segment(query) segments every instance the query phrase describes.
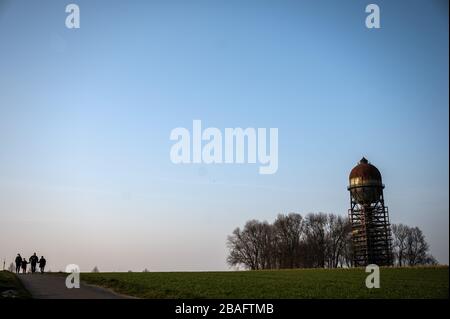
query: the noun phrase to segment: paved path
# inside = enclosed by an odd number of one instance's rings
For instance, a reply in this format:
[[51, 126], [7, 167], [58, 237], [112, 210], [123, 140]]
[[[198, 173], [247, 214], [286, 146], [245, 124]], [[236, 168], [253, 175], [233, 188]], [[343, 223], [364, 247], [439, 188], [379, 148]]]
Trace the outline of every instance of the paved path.
[[31, 294], [33, 298], [40, 299], [122, 299], [127, 297], [116, 294], [106, 289], [94, 286], [88, 285], [82, 283], [78, 289], [76, 288], [68, 289], [65, 284], [66, 277], [52, 274], [41, 274], [37, 273], [35, 274], [20, 274], [19, 277], [24, 286]]

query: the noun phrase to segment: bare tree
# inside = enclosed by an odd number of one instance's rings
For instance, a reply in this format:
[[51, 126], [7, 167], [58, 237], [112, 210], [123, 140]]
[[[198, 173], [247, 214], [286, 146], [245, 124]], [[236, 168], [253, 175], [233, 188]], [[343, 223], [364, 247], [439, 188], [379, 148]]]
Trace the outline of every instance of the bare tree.
[[234, 230], [232, 235], [228, 237], [227, 244], [230, 251], [227, 261], [231, 266], [235, 266], [241, 264], [252, 270], [266, 269], [275, 268], [274, 247], [274, 239], [271, 225], [266, 222], [260, 222], [256, 220], [251, 220], [245, 224], [244, 229], [241, 231], [239, 227]]
[[422, 232], [417, 226], [413, 228], [409, 228], [408, 235], [406, 239], [406, 257], [408, 265], [411, 266], [417, 265], [426, 264], [429, 258], [428, 254], [429, 246], [425, 239], [425, 238]]
[[228, 237], [227, 245], [230, 249], [230, 253], [226, 261], [232, 266], [242, 264], [252, 270], [256, 270], [257, 268], [258, 248], [253, 244], [254, 240], [249, 236], [251, 236], [247, 228], [251, 227], [258, 222], [255, 220], [246, 223], [243, 231], [241, 231], [239, 227], [234, 230], [232, 235]]
[[277, 265], [276, 258], [276, 245], [274, 227], [270, 224], [266, 222], [261, 223], [257, 226], [258, 232], [256, 233], [259, 239], [259, 245], [260, 257], [258, 261], [259, 265], [258, 269], [272, 269], [277, 268], [276, 263]]
[[97, 266], [95, 266], [92, 271], [92, 273], [99, 273], [100, 272]]
[[326, 265], [326, 253], [328, 245], [327, 241], [328, 239], [326, 234], [327, 222], [327, 215], [322, 213], [314, 214], [311, 213], [306, 216], [306, 243], [307, 251], [306, 253], [307, 267], [315, 267], [324, 268]]
[[391, 227], [393, 238], [393, 245], [392, 245], [394, 257], [398, 266], [403, 266], [406, 256], [407, 244], [407, 240], [410, 228], [408, 226], [401, 224], [393, 224]]
[[326, 244], [327, 244], [326, 253], [328, 260], [328, 267], [333, 268], [337, 268], [340, 264], [342, 258], [341, 257], [345, 252], [346, 246], [351, 239], [350, 236], [351, 226], [348, 218], [346, 218], [332, 214], [330, 214], [327, 219], [328, 229]]
[[302, 245], [305, 236], [304, 232], [305, 228], [304, 220], [300, 214], [292, 213], [286, 216], [279, 214], [274, 223], [274, 236], [276, 240], [277, 260], [278, 268], [295, 268], [303, 266], [304, 260]]

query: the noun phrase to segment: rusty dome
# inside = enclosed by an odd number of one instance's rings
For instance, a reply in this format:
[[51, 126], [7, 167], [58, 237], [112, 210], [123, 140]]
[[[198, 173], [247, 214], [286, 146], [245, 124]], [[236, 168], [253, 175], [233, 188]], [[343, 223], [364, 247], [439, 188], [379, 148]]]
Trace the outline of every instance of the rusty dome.
[[352, 169], [349, 176], [349, 185], [348, 189], [351, 193], [353, 198], [360, 204], [364, 205], [368, 205], [377, 201], [380, 197], [382, 193], [384, 186], [382, 183], [382, 179], [380, 171], [365, 158], [363, 157], [360, 161], [357, 166]]
[[364, 157], [359, 161], [358, 165], [354, 167], [351, 171], [349, 176], [349, 180], [356, 179], [358, 178], [362, 180], [369, 181], [378, 181], [381, 183], [382, 179], [380, 171], [373, 165], [369, 163], [369, 161]]

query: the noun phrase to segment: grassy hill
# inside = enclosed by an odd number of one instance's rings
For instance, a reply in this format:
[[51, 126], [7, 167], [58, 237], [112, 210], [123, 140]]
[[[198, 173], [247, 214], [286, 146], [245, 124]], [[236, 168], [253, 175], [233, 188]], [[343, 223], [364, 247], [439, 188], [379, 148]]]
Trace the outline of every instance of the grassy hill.
[[208, 272], [122, 273], [81, 273], [81, 279], [85, 282], [114, 289], [118, 292], [143, 298], [449, 298], [449, 267], [445, 267], [384, 268], [380, 268], [380, 289], [368, 289], [365, 285], [365, 280], [368, 274], [362, 269], [311, 269], [260, 271], [222, 272]]
[[19, 298], [21, 299], [26, 298], [30, 298], [30, 294], [26, 291], [16, 275], [13, 273], [6, 271], [0, 271], [0, 299], [11, 298]]

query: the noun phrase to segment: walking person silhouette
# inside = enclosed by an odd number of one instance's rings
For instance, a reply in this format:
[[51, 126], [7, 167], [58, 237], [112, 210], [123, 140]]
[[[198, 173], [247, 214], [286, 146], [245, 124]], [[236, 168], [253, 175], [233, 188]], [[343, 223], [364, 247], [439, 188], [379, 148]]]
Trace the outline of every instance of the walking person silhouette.
[[22, 270], [23, 274], [26, 274], [27, 266], [28, 263], [26, 259], [24, 257], [21, 263]]
[[15, 257], [16, 274], [19, 274], [20, 272], [20, 271], [22, 264], [22, 258], [20, 254], [17, 254], [16, 259]]
[[46, 258], [45, 260], [44, 256], [41, 256], [41, 257], [39, 261], [39, 265], [41, 273], [42, 274], [44, 273], [46, 262]]
[[39, 260], [39, 259], [36, 254], [35, 252], [29, 259], [29, 261], [31, 265], [31, 272], [34, 273], [36, 272], [36, 266]]

